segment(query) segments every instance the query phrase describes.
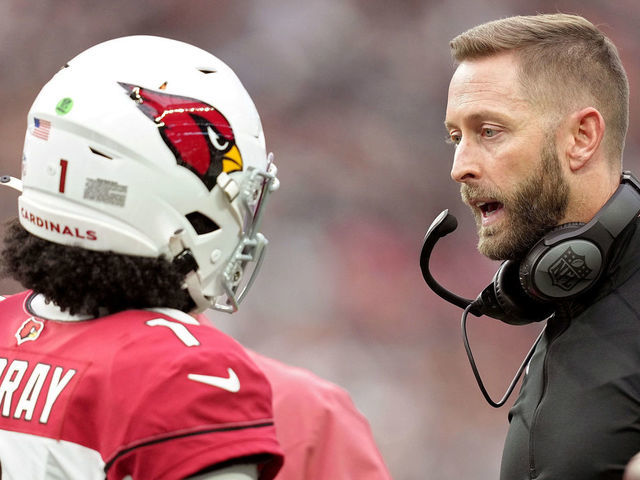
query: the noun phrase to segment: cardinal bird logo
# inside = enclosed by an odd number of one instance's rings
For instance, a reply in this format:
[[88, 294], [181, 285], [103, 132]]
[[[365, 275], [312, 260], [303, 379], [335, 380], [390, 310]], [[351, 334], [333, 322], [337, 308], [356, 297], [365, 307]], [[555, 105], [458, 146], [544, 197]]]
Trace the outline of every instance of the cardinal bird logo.
[[211, 191], [216, 184], [216, 179], [221, 172], [229, 173], [242, 170], [243, 164], [242, 158], [236, 145], [233, 131], [228, 121], [223, 114], [212, 106], [197, 99], [169, 94], [126, 83], [119, 82], [142, 112], [156, 124], [163, 140], [175, 156], [177, 163], [195, 173]]
[[37, 339], [42, 331], [44, 327], [44, 322], [37, 320], [33, 317], [31, 317], [23, 322], [19, 329], [15, 334], [19, 346], [26, 341], [32, 341]]

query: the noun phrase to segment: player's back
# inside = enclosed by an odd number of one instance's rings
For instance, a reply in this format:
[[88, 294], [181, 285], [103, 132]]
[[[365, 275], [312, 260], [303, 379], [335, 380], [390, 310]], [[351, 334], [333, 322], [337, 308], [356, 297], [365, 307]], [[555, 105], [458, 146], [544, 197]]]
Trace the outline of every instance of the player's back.
[[279, 449], [274, 442], [268, 383], [237, 342], [208, 325], [204, 325], [181, 311], [160, 309], [127, 311], [94, 319], [68, 316], [45, 303], [40, 295], [25, 292], [0, 301], [0, 460], [3, 478], [119, 479], [123, 477], [165, 479], [183, 478], [209, 466], [242, 456], [268, 454], [278, 458]]

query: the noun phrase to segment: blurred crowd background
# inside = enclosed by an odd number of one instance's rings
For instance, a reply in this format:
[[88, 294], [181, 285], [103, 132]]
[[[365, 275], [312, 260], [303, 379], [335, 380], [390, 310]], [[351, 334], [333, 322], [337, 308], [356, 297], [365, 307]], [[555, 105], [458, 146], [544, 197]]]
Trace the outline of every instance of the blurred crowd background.
[[[453, 151], [445, 142], [443, 122], [449, 78], [454, 69], [447, 42], [457, 34], [481, 22], [509, 15], [560, 12], [581, 14], [597, 24], [616, 42], [631, 82], [631, 121], [624, 166], [639, 173], [640, 4], [633, 0], [475, 0], [471, 1], [295, 0], [248, 1], [182, 0], [40, 1], [1, 0], [0, 13], [0, 174], [18, 175], [28, 108], [40, 88], [68, 59], [92, 45], [111, 38], [131, 34], [154, 34], [190, 42], [216, 54], [234, 69], [254, 99], [262, 119], [269, 149], [275, 153], [282, 189], [271, 198], [262, 229], [271, 242], [263, 270], [237, 316], [211, 313], [211, 320], [251, 348], [291, 364], [305, 367], [345, 387], [367, 419], [395, 480], [440, 479], [497, 479], [509, 404], [497, 411], [484, 402], [469, 368], [459, 332], [460, 311], [431, 294], [422, 279], [417, 261], [425, 231], [438, 213], [446, 207], [459, 218], [460, 228], [436, 247], [432, 262], [435, 278], [465, 297], [475, 297], [490, 281], [498, 265], [475, 252], [475, 225], [449, 175]], [[472, 346], [490, 392], [499, 399], [541, 326], [512, 327], [484, 318], [471, 318], [469, 327]], [[0, 211], [3, 219], [16, 214], [16, 193], [0, 188]], [[3, 279], [0, 288], [5, 293], [17, 292], [21, 286]]]

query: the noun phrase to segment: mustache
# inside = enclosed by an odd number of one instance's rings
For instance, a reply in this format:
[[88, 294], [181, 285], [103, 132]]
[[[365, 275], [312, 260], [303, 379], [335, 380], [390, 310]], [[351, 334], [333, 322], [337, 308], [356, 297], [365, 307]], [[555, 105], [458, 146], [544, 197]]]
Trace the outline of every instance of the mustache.
[[499, 189], [493, 188], [489, 188], [476, 185], [462, 184], [460, 190], [461, 197], [464, 203], [469, 204], [478, 199], [492, 199], [497, 202], [504, 204], [506, 199], [504, 194]]

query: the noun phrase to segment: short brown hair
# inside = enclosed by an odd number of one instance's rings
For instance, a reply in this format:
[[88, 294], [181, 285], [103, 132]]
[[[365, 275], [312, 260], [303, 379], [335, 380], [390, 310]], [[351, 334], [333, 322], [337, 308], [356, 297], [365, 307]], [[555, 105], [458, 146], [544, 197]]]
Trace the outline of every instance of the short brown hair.
[[458, 62], [486, 57], [503, 52], [514, 52], [519, 62], [519, 78], [524, 91], [533, 104], [539, 106], [547, 112], [565, 114], [572, 110], [592, 105], [602, 114], [607, 128], [603, 142], [605, 150], [612, 160], [621, 161], [628, 124], [629, 106], [629, 87], [626, 73], [614, 44], [592, 23], [580, 16], [564, 14], [541, 14], [530, 16], [516, 16], [493, 21], [475, 27], [455, 37], [450, 43], [452, 56]]

